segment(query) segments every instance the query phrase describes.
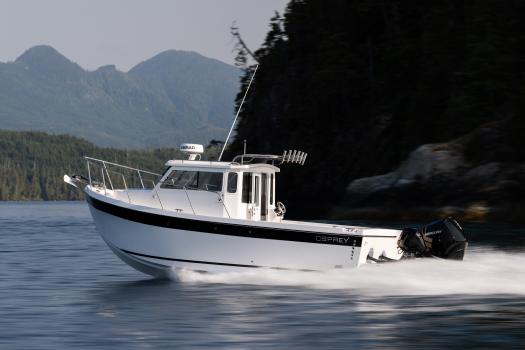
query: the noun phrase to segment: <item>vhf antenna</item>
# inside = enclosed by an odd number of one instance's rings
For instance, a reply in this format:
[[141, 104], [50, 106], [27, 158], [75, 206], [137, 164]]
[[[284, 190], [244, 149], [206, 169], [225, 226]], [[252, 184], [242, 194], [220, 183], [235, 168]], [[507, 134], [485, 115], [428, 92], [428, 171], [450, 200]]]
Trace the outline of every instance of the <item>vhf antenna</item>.
[[240, 105], [233, 122], [227, 137], [220, 154], [218, 160], [219, 162], [221, 159], [224, 151], [227, 145], [229, 139], [234, 128], [235, 124], [240, 112], [246, 97], [251, 85], [255, 75], [258, 68], [258, 63], [255, 68], [244, 95]]

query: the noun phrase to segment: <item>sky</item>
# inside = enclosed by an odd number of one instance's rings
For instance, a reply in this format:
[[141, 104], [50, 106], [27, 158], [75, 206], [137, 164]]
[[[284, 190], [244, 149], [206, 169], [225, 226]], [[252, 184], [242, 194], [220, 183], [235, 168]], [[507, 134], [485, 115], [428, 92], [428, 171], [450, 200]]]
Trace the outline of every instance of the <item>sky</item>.
[[247, 45], [255, 51], [263, 41], [268, 30], [269, 20], [276, 10], [282, 13], [288, 1], [282, 0], [88, 0], [0, 0], [0, 62], [13, 61], [27, 49], [36, 45], [50, 45], [71, 60], [88, 70], [94, 70], [103, 65], [114, 64], [118, 69], [125, 71], [160, 52], [170, 49], [194, 51], [233, 65], [235, 55], [232, 51], [234, 44], [229, 31], [231, 24], [235, 21]]

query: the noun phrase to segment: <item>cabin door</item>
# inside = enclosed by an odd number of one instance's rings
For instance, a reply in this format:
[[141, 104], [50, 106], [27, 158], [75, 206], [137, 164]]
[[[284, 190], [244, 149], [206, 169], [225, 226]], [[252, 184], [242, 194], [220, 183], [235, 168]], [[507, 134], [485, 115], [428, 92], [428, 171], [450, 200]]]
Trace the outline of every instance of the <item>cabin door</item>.
[[265, 221], [267, 220], [268, 210], [268, 194], [267, 196], [268, 188], [268, 184], [267, 186], [268, 180], [268, 175], [264, 173], [261, 176], [261, 220]]

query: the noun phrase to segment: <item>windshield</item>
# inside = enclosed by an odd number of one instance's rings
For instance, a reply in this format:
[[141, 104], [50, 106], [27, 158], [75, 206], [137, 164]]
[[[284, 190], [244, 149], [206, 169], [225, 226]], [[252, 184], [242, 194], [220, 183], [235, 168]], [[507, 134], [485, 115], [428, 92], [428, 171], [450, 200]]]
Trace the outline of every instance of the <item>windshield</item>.
[[161, 188], [176, 189], [192, 189], [212, 191], [222, 191], [223, 174], [218, 172], [189, 171], [175, 170], [165, 179], [161, 185]]

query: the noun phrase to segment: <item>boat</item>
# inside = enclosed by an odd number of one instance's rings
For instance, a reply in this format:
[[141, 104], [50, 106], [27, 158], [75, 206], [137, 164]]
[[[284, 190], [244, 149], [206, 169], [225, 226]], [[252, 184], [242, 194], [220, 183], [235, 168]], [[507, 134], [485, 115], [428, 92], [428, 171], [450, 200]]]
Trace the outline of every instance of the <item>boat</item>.
[[462, 260], [468, 243], [464, 230], [454, 218], [441, 219], [419, 228], [391, 229], [285, 219], [286, 206], [276, 198], [276, 183], [282, 166], [303, 166], [308, 154], [297, 150], [288, 150], [280, 154], [242, 154], [229, 161], [202, 160], [203, 146], [196, 144], [182, 144], [179, 149], [185, 154], [184, 159], [167, 160], [165, 173], [160, 174], [85, 156], [87, 164], [87, 175], [64, 175], [65, 182], [83, 191], [98, 231], [111, 250], [123, 261], [139, 271], [160, 278], [171, 278], [178, 269], [210, 272], [241, 271], [258, 268], [312, 271], [352, 268], [368, 264], [391, 263], [406, 259], [429, 258]]

